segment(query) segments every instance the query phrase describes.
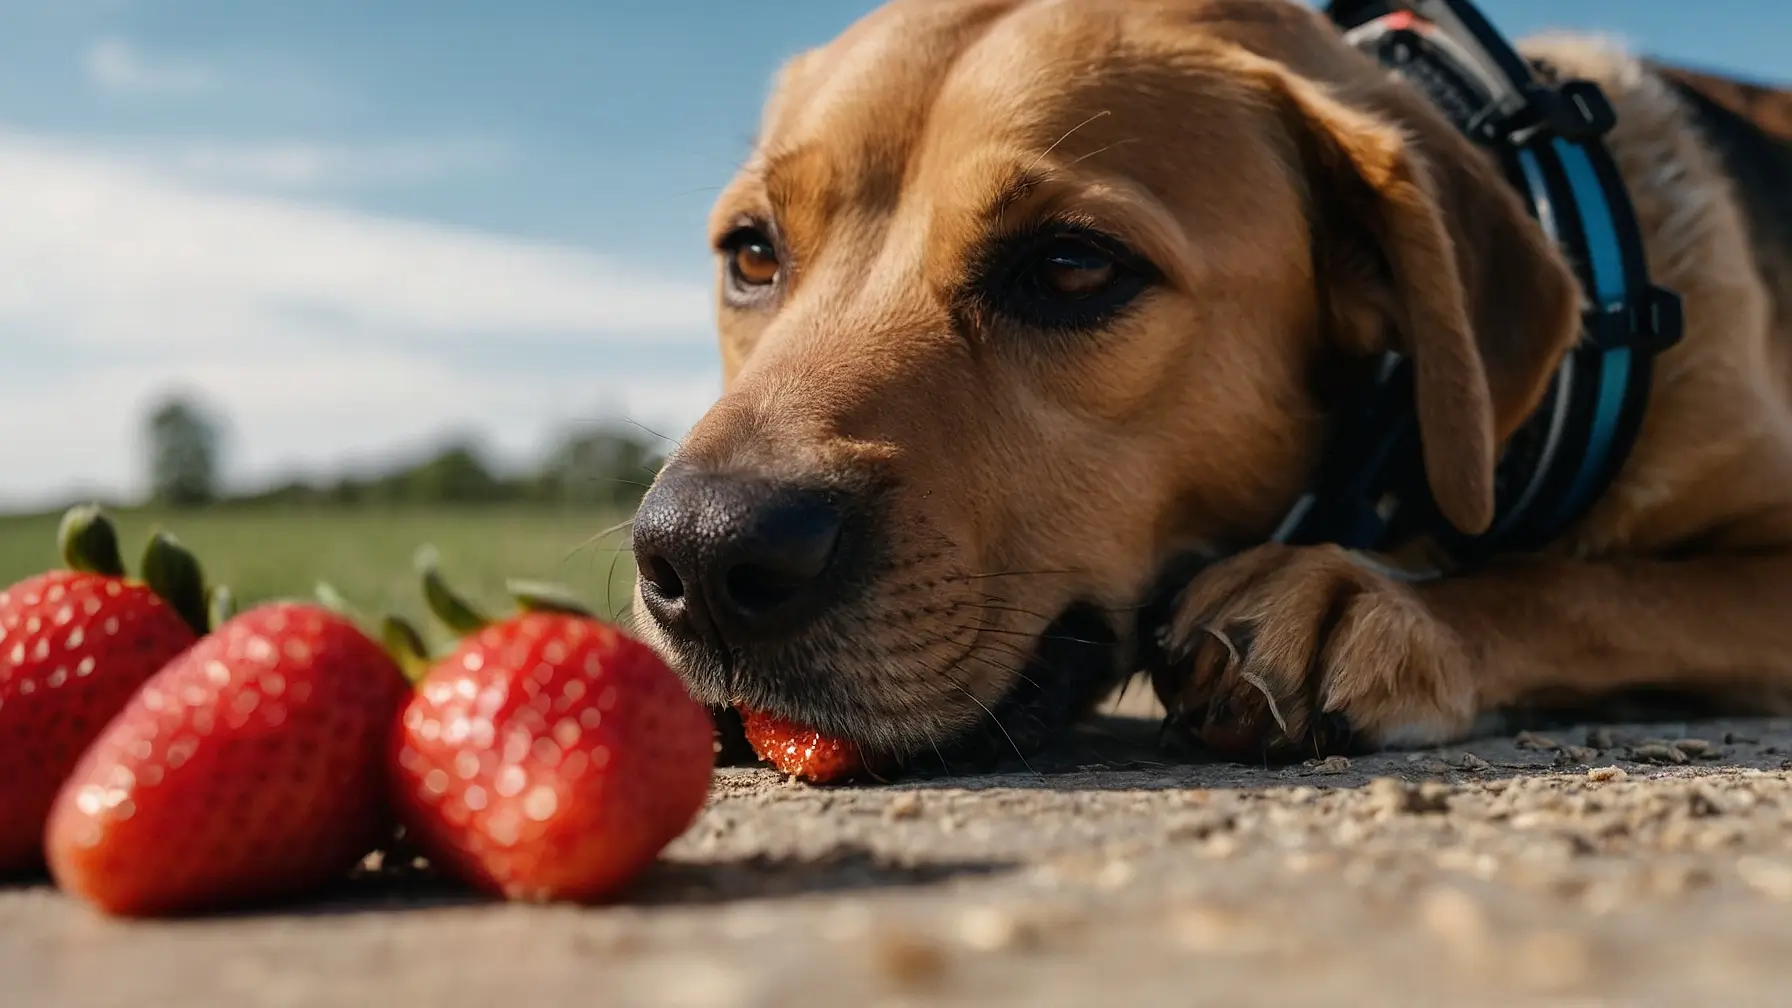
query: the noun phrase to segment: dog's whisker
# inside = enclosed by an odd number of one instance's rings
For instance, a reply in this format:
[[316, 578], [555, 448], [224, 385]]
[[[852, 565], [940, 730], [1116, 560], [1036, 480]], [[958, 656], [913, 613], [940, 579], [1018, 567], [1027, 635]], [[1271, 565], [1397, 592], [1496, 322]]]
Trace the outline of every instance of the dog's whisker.
[[[1037, 689], [1042, 688], [1018, 670], [983, 657], [978, 653], [981, 648], [979, 644], [974, 643], [954, 659], [932, 673], [967, 697], [983, 712], [1002, 735], [1014, 751], [1016, 756], [1029, 773], [1038, 774], [1028, 761], [1025, 753], [996, 713], [973, 693], [954, 673], [967, 661], [976, 661], [1008, 674], [1017, 675], [1029, 682]], [[944, 766], [944, 758], [935, 742], [936, 755], [940, 755]], [[930, 743], [933, 736], [928, 732]]]
[[1030, 174], [1061, 145], [1077, 132], [1094, 122], [1111, 114], [1111, 110], [1104, 109], [1095, 113], [1076, 125], [1072, 127], [1031, 161], [1023, 174]]
[[606, 553], [616, 554], [632, 552], [633, 548], [632, 544], [617, 544], [619, 545], [597, 548], [583, 548], [565, 556], [558, 562], [557, 566], [569, 562], [577, 556], [579, 552], [588, 552], [594, 555], [600, 555]]
[[984, 603], [979, 608], [1000, 612], [1004, 612], [1027, 616], [1049, 621], [1051, 617], [1018, 606]]
[[[1039, 618], [1049, 622], [1056, 618], [1047, 614], [1015, 606], [1012, 600], [985, 593], [982, 605], [987, 608], [999, 608], [1003, 606], [1014, 606], [1010, 611]], [[1094, 603], [1084, 603], [1105, 614], [1120, 615], [1139, 612], [1150, 607], [1151, 603], [1139, 603], [1117, 606], [1111, 606]]]
[[675, 448], [680, 444], [678, 440], [663, 434], [631, 418], [623, 417], [622, 421], [638, 429], [671, 445]]
[[563, 565], [579, 553], [590, 548], [608, 537], [630, 527], [634, 524], [635, 519], [632, 515], [630, 518], [592, 534], [571, 548], [556, 565], [556, 567]]
[[1138, 142], [1138, 137], [1119, 140], [1083, 155], [1070, 162], [1066, 167], [1072, 167], [1116, 147]]
[[1038, 772], [1032, 768], [1025, 755], [1008, 730], [990, 708], [969, 690], [955, 681], [948, 679], [950, 683], [980, 708], [981, 708], [1008, 742], [1023, 766], [1030, 773], [1039, 776]]
[[1046, 640], [1100, 646], [1107, 646], [1109, 642], [1088, 639], [1059, 634], [1040, 633], [1036, 634], [985, 625], [978, 626], [959, 625], [958, 629], [1000, 634], [1035, 640]]
[[[1004, 675], [1014, 675], [1043, 693], [1043, 687], [1024, 672], [1024, 667], [1031, 659], [1031, 653], [1006, 641], [976, 639], [976, 629], [967, 627], [958, 628], [971, 630], [974, 636], [970, 644], [964, 644], [948, 635], [943, 635], [924, 642], [914, 649], [918, 651], [925, 651], [942, 644], [962, 647], [959, 656], [932, 674], [943, 675], [958, 667], [963, 661], [973, 659], [980, 660], [994, 668]], [[1013, 668], [979, 657], [983, 651], [1015, 659], [1021, 663]]]
[[[1015, 605], [1008, 600], [988, 595], [988, 601], [977, 604], [980, 608], [1029, 616], [1042, 620], [1049, 624], [1055, 621], [1056, 617], [1040, 612]], [[1147, 604], [1107, 607], [1089, 603], [1090, 607], [1106, 615], [1120, 616], [1141, 611], [1148, 608]], [[967, 606], [954, 606], [948, 614], [956, 614]]]
[[[984, 645], [977, 645], [966, 656], [966, 660], [978, 660], [1006, 675], [1012, 675], [1043, 693], [1044, 687], [1025, 673], [1024, 668], [1029, 656], [994, 649]], [[981, 652], [986, 650], [994, 654], [1019, 659], [1023, 664], [1016, 666], [1008, 666], [985, 658]]]
[[943, 772], [950, 773], [950, 767], [929, 725], [922, 723], [921, 728], [936, 756], [939, 761]]
[[616, 578], [616, 568], [622, 555], [622, 551], [618, 550], [613, 553], [612, 561], [607, 574], [605, 587], [606, 595], [605, 600], [607, 609], [614, 614], [616, 610], [613, 597]]

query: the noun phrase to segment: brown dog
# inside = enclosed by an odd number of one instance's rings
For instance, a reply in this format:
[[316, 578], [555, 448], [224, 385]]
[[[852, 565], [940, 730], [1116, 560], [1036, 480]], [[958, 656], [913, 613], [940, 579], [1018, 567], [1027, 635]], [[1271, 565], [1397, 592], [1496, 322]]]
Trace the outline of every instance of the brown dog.
[[1621, 118], [1609, 142], [1637, 204], [1656, 281], [1683, 295], [1689, 332], [1658, 364], [1652, 406], [1627, 467], [1586, 520], [1550, 549], [1423, 581], [1397, 574], [1412, 556], [1360, 557], [1336, 548], [1261, 545], [1311, 478], [1337, 388], [1387, 347], [1413, 358], [1427, 478], [1444, 517], [1471, 533], [1491, 520], [1495, 453], [1532, 410], [1580, 326], [1577, 281], [1494, 167], [1416, 93], [1346, 46], [1322, 16], [1283, 0], [897, 0], [783, 70], [753, 155], [714, 210], [726, 394], [688, 436], [644, 503], [635, 530], [645, 631], [708, 702], [762, 707], [903, 754], [995, 736], [1025, 750], [1059, 730], [1143, 661], [1136, 614], [1166, 577], [1182, 577], [1154, 682], [1175, 719], [1216, 750], [1244, 756], [1460, 735], [1483, 713], [1658, 688], [1769, 705], [1792, 686], [1792, 149], [1767, 131], [1792, 119], [1792, 96], [1649, 67], [1614, 50], [1568, 39], [1535, 44], [1529, 51], [1605, 87]]

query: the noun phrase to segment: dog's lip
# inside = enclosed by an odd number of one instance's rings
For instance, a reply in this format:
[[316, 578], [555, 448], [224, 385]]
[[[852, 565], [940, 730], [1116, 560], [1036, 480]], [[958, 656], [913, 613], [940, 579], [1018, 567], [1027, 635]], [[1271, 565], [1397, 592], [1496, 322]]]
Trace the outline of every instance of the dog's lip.
[[[912, 719], [913, 712], [862, 707], [842, 724], [820, 724], [786, 696], [750, 688], [729, 690], [726, 702], [714, 705], [732, 715], [753, 710], [808, 727], [823, 735], [856, 744], [867, 752], [889, 757], [889, 771], [921, 776], [960, 774], [1025, 760], [1050, 746], [1072, 728], [1076, 720], [1124, 677], [1119, 660], [1129, 628], [1117, 628], [1109, 622], [1109, 610], [1084, 601], [1065, 606], [1058, 616], [1030, 640], [1025, 659], [1000, 697], [979, 704], [958, 728], [924, 727]], [[893, 727], [894, 734], [873, 735], [863, 729], [876, 723]]]
[[1026, 759], [1054, 743], [1072, 727], [1076, 720], [1124, 677], [1120, 660], [1123, 638], [1110, 623], [1103, 608], [1089, 602], [1073, 602], [1034, 638], [1029, 656], [1000, 700], [984, 708], [979, 719], [937, 753], [921, 752], [919, 760], [938, 759], [950, 773], [959, 762], [982, 766]]

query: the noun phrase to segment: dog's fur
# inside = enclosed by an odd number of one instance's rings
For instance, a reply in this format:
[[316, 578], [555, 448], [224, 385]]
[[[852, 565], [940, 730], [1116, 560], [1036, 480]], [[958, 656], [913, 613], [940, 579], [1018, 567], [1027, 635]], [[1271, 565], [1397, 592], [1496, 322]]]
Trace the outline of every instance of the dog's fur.
[[[1396, 572], [1428, 550], [1370, 560], [1336, 549], [1260, 545], [1312, 477], [1334, 395], [1386, 346], [1414, 358], [1425, 466], [1442, 514], [1466, 532], [1489, 524], [1497, 447], [1525, 420], [1579, 329], [1580, 294], [1569, 270], [1488, 160], [1420, 96], [1344, 45], [1322, 16], [1284, 0], [897, 0], [781, 72], [755, 151], [714, 210], [715, 238], [750, 220], [777, 236], [781, 269], [775, 294], [752, 305], [721, 299], [725, 394], [677, 451], [673, 464], [858, 487], [878, 526], [879, 558], [826, 616], [776, 651], [733, 654], [728, 682], [693, 671], [691, 683], [716, 704], [742, 700], [904, 753], [960, 736], [1034, 680], [1040, 643], [1109, 631], [1124, 673], [1156, 651], [1133, 618], [1179, 557], [1208, 561], [1173, 598], [1152, 677], [1173, 718], [1211, 748], [1242, 756], [1460, 735], [1483, 713], [1658, 688], [1779, 708], [1792, 685], [1792, 95], [1644, 63], [1607, 44], [1569, 38], [1536, 40], [1526, 51], [1605, 87], [1620, 115], [1610, 142], [1642, 221], [1654, 278], [1684, 296], [1688, 334], [1658, 365], [1650, 410], [1629, 463], [1589, 516], [1552, 548], [1423, 581]], [[991, 242], [1053, 214], [1116, 236], [1151, 262], [1159, 277], [1127, 310], [1094, 332], [1039, 332], [986, 309], [968, 285]], [[1116, 678], [1104, 670], [1033, 691], [1073, 715]], [[644, 626], [687, 671], [704, 660]]]

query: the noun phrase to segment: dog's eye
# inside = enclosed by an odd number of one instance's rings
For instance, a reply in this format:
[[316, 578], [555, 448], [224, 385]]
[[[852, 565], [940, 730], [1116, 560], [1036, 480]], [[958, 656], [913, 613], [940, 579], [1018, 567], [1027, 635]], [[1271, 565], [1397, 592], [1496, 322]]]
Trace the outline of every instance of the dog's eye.
[[1107, 321], [1133, 301], [1155, 278], [1151, 265], [1109, 236], [1079, 228], [1063, 227], [1020, 238], [991, 250], [979, 267], [973, 285], [977, 300], [997, 313], [1026, 325], [1052, 330], [1090, 329]]
[[752, 285], [769, 285], [778, 278], [779, 262], [775, 249], [766, 241], [751, 241], [741, 245], [734, 253], [733, 262], [734, 269], [743, 282]]
[[781, 263], [777, 249], [771, 238], [756, 227], [742, 227], [729, 234], [721, 244], [721, 251], [725, 257], [729, 278], [738, 288], [764, 288], [775, 284], [780, 277]]
[[1072, 239], [1060, 239], [1044, 251], [1040, 268], [1040, 278], [1049, 289], [1068, 298], [1083, 298], [1098, 293], [1112, 283], [1119, 271], [1112, 257], [1087, 243]]

